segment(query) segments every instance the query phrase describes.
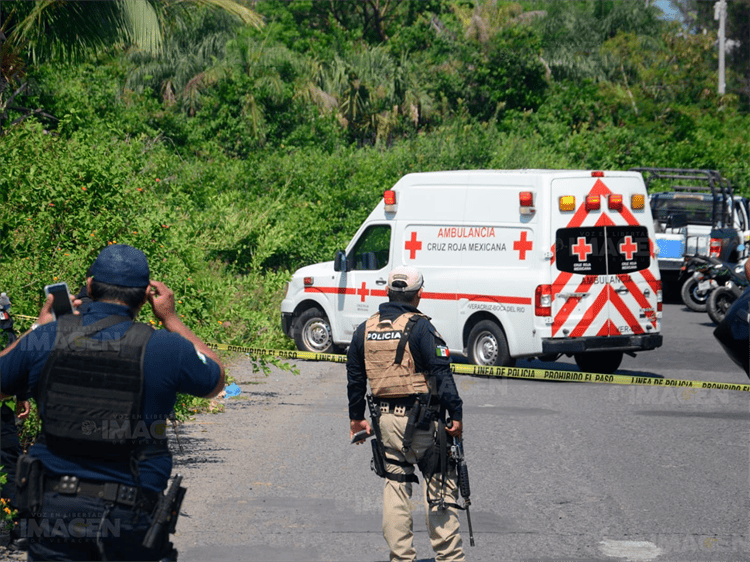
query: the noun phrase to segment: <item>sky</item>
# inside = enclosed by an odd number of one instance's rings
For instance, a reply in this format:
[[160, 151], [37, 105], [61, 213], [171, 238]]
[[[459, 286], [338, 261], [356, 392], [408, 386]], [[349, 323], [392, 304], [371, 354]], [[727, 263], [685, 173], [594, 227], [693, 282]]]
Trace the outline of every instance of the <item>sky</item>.
[[679, 12], [675, 9], [670, 0], [657, 0], [654, 4], [662, 10], [665, 14], [664, 19], [679, 19]]

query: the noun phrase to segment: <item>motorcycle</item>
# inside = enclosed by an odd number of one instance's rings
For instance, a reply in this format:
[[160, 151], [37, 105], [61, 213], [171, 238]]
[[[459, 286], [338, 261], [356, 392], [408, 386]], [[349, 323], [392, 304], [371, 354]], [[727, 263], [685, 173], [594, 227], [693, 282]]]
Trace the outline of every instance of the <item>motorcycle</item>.
[[722, 286], [716, 288], [710, 293], [707, 304], [707, 311], [712, 321], [718, 325], [725, 317], [729, 310], [750, 285], [745, 273], [742, 264], [735, 267], [729, 267], [729, 277]]
[[682, 282], [681, 291], [682, 302], [690, 309], [697, 312], [706, 312], [708, 300], [711, 291], [723, 284], [729, 278], [724, 270], [724, 262], [716, 258], [696, 255], [687, 258], [681, 269], [680, 280]]
[[0, 349], [3, 349], [13, 343], [17, 338], [13, 325], [13, 319], [9, 312], [11, 306], [11, 302], [6, 293], [0, 293]]

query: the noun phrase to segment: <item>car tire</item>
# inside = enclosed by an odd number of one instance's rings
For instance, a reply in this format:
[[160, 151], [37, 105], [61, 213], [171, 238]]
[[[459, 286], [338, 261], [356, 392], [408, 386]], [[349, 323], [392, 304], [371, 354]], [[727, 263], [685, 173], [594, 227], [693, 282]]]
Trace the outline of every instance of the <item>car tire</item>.
[[510, 356], [506, 338], [501, 328], [495, 323], [489, 320], [482, 320], [473, 327], [469, 335], [468, 344], [468, 359], [473, 364], [481, 366], [511, 366], [515, 365], [515, 359]]
[[623, 358], [623, 352], [609, 351], [599, 351], [595, 352], [574, 354], [575, 361], [581, 371], [593, 373], [610, 374], [614, 373], [619, 367]]
[[710, 291], [698, 291], [698, 281], [691, 277], [683, 283], [681, 290], [681, 297], [684, 304], [690, 309], [697, 312], [705, 312], [707, 309], [707, 304], [710, 293]]
[[718, 325], [725, 317], [727, 313], [738, 297], [733, 289], [726, 287], [718, 287], [712, 291], [708, 298], [707, 309], [708, 314], [712, 321]]
[[330, 323], [324, 312], [317, 307], [313, 307], [307, 309], [294, 319], [293, 326], [294, 340], [298, 350], [316, 353], [336, 353], [336, 347], [333, 342]]

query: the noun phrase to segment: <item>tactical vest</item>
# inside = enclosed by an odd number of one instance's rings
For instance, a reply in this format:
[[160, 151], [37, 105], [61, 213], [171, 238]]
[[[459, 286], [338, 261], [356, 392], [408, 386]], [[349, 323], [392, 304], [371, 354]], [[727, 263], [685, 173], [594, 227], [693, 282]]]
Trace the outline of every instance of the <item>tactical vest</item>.
[[[364, 354], [366, 371], [372, 392], [377, 398], [394, 398], [430, 392], [425, 374], [417, 373], [408, 341], [409, 334], [414, 322], [423, 315], [409, 312], [403, 314], [393, 321], [381, 319], [378, 312], [367, 320], [365, 331]], [[415, 321], [409, 322], [413, 316]]]
[[122, 461], [129, 460], [134, 453], [156, 448], [167, 449], [166, 435], [152, 435], [155, 421], [143, 420], [143, 398], [144, 384], [143, 363], [146, 346], [154, 330], [148, 326], [134, 322], [120, 339], [106, 340], [92, 339], [91, 336], [106, 328], [131, 319], [123, 316], [110, 316], [84, 327], [81, 316], [72, 314], [59, 317], [55, 343], [42, 372], [39, 384], [39, 408], [42, 425], [41, 441], [55, 452], [100, 460]]

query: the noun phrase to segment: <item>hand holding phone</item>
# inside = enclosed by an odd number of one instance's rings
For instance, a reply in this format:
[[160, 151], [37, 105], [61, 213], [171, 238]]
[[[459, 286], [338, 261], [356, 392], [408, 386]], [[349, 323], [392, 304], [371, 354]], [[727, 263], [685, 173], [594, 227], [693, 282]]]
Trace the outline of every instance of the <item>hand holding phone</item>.
[[73, 313], [73, 308], [71, 303], [69, 290], [66, 283], [59, 283], [45, 286], [44, 290], [46, 295], [52, 294], [54, 299], [53, 302], [52, 313], [56, 319], [63, 315]]

